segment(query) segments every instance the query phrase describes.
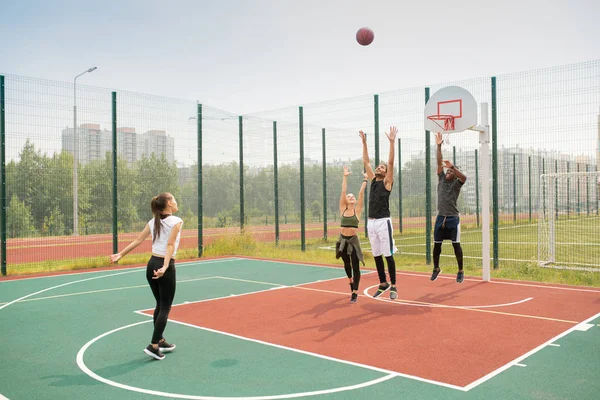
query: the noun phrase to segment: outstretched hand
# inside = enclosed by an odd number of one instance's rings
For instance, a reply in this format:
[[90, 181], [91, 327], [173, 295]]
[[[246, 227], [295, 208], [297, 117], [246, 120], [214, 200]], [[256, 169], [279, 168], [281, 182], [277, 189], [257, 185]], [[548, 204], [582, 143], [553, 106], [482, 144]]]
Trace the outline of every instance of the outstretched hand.
[[443, 140], [441, 132], [437, 132], [436, 135], [436, 144], [439, 146], [443, 144]]
[[397, 127], [391, 125], [389, 133], [387, 132], [386, 131], [386, 135], [390, 141], [390, 142], [394, 142], [398, 131]]
[[369, 181], [368, 180], [368, 174], [365, 172], [363, 172], [363, 180]]
[[363, 143], [366, 143], [366, 134], [361, 130], [359, 131], [359, 135], [361, 138]]
[[443, 162], [443, 166], [446, 168], [453, 168], [453, 166], [454, 166], [452, 162], [448, 160], [444, 160]]
[[345, 167], [344, 165], [344, 169], [343, 176], [346, 177], [351, 174], [351, 173], [346, 165]]
[[116, 263], [120, 258], [121, 260], [122, 256], [120, 253], [115, 253], [117, 254], [114, 254], [109, 257], [110, 259], [110, 263]]

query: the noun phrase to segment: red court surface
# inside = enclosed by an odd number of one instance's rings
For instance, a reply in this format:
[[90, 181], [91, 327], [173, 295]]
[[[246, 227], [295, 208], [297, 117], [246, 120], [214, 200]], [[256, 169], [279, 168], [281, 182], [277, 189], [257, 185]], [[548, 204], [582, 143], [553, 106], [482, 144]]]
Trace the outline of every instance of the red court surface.
[[416, 274], [398, 274], [399, 300], [391, 301], [386, 293], [376, 300], [362, 294], [363, 288], [372, 287], [368, 293], [373, 293], [378, 282], [376, 274], [366, 274], [361, 281], [361, 295], [357, 304], [350, 304], [347, 278], [175, 306], [168, 318], [181, 322], [317, 354], [455, 386], [464, 387], [504, 366], [600, 312], [600, 290], [591, 288], [558, 287], [530, 284], [491, 282], [467, 279], [462, 285], [442, 276], [432, 283], [427, 276]]

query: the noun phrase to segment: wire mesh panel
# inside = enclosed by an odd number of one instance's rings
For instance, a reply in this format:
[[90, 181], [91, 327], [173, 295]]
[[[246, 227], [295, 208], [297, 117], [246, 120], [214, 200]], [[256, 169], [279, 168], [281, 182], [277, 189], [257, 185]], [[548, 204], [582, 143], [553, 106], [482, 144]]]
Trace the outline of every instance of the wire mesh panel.
[[[289, 107], [283, 109], [266, 111], [245, 116], [250, 125], [260, 123], [267, 127], [269, 121], [271, 125], [271, 132], [260, 137], [260, 143], [271, 144], [271, 156], [267, 155], [266, 147], [262, 153], [261, 159], [270, 159], [274, 160], [276, 151], [277, 157], [277, 177], [278, 191], [276, 195], [278, 204], [279, 228], [280, 240], [301, 241], [301, 185], [300, 172], [301, 168], [300, 153], [300, 113], [298, 107]], [[267, 139], [267, 135], [274, 139], [273, 122], [276, 122], [276, 141]], [[307, 140], [305, 136], [304, 140], [305, 158], [310, 157], [306, 152]], [[272, 201], [275, 202], [274, 181], [273, 182], [273, 194]], [[305, 213], [308, 215], [305, 197]], [[267, 203], [262, 206], [269, 206], [274, 203]]]
[[[118, 193], [117, 207], [119, 235], [119, 242], [123, 244], [129, 243], [152, 217], [150, 202], [153, 197], [166, 191], [174, 195], [178, 202], [179, 211], [177, 215], [184, 220], [180, 249], [196, 247], [195, 233], [197, 225], [197, 195], [193, 189], [195, 184], [193, 172], [197, 163], [197, 141], [196, 124], [191, 123], [196, 116], [196, 106], [194, 102], [122, 91], [117, 94], [117, 122], [116, 126], [118, 169]], [[98, 191], [95, 201], [111, 205], [110, 192]], [[136, 252], [150, 252], [150, 241], [135, 249]], [[110, 222], [110, 214], [100, 216], [101, 221]], [[106, 155], [102, 164], [107, 164], [110, 156]]]
[[[600, 101], [600, 60], [582, 63], [503, 75], [497, 77], [498, 95], [498, 173], [499, 243], [500, 259], [507, 258], [522, 262], [530, 262], [537, 259], [537, 217], [547, 213], [549, 205], [572, 216], [576, 212], [575, 207], [584, 204], [582, 190], [569, 180], [557, 189], [542, 184], [540, 177], [545, 174], [593, 171], [596, 167], [596, 155], [599, 131], [598, 116]], [[548, 190], [554, 190], [556, 195], [553, 199]]]
[[202, 139], [203, 163], [203, 195], [204, 227], [211, 232], [223, 232], [223, 230], [214, 231], [214, 228], [227, 228], [225, 232], [240, 233], [240, 178], [239, 117], [229, 112], [203, 105], [203, 119], [202, 123], [203, 131]]
[[[371, 166], [388, 161], [390, 146], [394, 146], [394, 183], [390, 206], [397, 244], [404, 254], [424, 259], [430, 254], [427, 215], [435, 216], [437, 207], [435, 131], [426, 139], [423, 123], [425, 88], [413, 88], [303, 105], [301, 126], [298, 106], [238, 116], [203, 104], [200, 122], [197, 102], [119, 91], [114, 103], [109, 89], [6, 75], [6, 144], [7, 262], [22, 266], [72, 259], [75, 267], [99, 265], [113, 249], [113, 143], [117, 150], [117, 207], [119, 244], [129, 242], [151, 217], [149, 202], [154, 195], [168, 190], [178, 198], [184, 225], [182, 249], [195, 249], [198, 243], [198, 216], [202, 206], [204, 236], [209, 240], [239, 232], [242, 226], [271, 241], [275, 235], [294, 244], [301, 239], [301, 218], [305, 216], [306, 238], [316, 247], [323, 236], [336, 237], [339, 226], [339, 202], [343, 165], [352, 170], [347, 191], [357, 194], [362, 180], [362, 145], [357, 131], [365, 131]], [[497, 117], [495, 153], [497, 197], [491, 194], [490, 207], [499, 212], [493, 238], [501, 263], [536, 264], [539, 246], [553, 242], [556, 254], [561, 254], [560, 243], [571, 243], [556, 235], [554, 240], [538, 239], [538, 218], [549, 227], [548, 210], [556, 211], [555, 226], [564, 223], [575, 228], [568, 233], [575, 243], [589, 243], [577, 253], [586, 257], [571, 261], [588, 266], [594, 243], [575, 221], [584, 221], [592, 228], [599, 226], [592, 214], [597, 211], [598, 186], [574, 178], [598, 170], [598, 141], [600, 125], [600, 60], [497, 76], [495, 105], [492, 101], [491, 79], [487, 77], [429, 86], [431, 95], [445, 86], [459, 86], [469, 91], [479, 104], [490, 103], [488, 119], [492, 122], [492, 105]], [[450, 135], [442, 148], [443, 158], [454, 162], [468, 177], [458, 200], [465, 257], [478, 264], [481, 257], [481, 183], [495, 178], [481, 173], [478, 132], [467, 131]], [[540, 175], [565, 174], [571, 178], [541, 185]], [[399, 128], [397, 140], [391, 144], [385, 134], [393, 124]], [[202, 156], [202, 188], [198, 187], [199, 149]], [[363, 209], [368, 212], [368, 188]], [[149, 251], [149, 243], [137, 250]], [[432, 179], [427, 194], [427, 175]]]
[[[540, 176], [540, 209], [538, 221], [538, 261], [540, 265], [555, 268], [579, 269], [588, 270], [600, 270], [600, 242], [597, 232], [600, 222], [598, 211], [599, 200], [597, 188], [600, 176], [597, 171], [592, 172], [581, 172], [544, 174]], [[574, 200], [570, 193], [583, 194]]]
[[[341, 186], [344, 166], [348, 167], [351, 173], [347, 180], [347, 194], [354, 194], [358, 201], [360, 188], [363, 180], [362, 145], [358, 132], [362, 129], [366, 132], [368, 139], [373, 129], [373, 96], [360, 96], [335, 101], [315, 103], [305, 106], [305, 120], [309, 125], [309, 151], [311, 162], [306, 171], [311, 175], [308, 183], [307, 198], [311, 199], [313, 220], [317, 227], [322, 227], [321, 221], [316, 222], [314, 217], [322, 214], [317, 205], [322, 207], [323, 189], [323, 145], [325, 157], [326, 196], [327, 200], [326, 205], [328, 236], [335, 239], [339, 233], [340, 205]], [[360, 231], [364, 231], [364, 226], [367, 194], [365, 191], [363, 203], [363, 215], [359, 215], [360, 223]], [[323, 129], [325, 142], [323, 143]], [[371, 154], [374, 148], [370, 148]]]
[[273, 121], [260, 118], [243, 116], [244, 191], [246, 222], [245, 229], [268, 236], [262, 236], [274, 242], [275, 208], [274, 185], [274, 148]]
[[[101, 248], [111, 252], [110, 239], [99, 237], [94, 245], [89, 245], [86, 236], [98, 233], [89, 229], [88, 220], [84, 214], [90, 205], [86, 185], [86, 160], [91, 157], [91, 147], [95, 143], [84, 135], [91, 130], [98, 132], [97, 127], [111, 122], [111, 95], [109, 90], [78, 85], [75, 92], [73, 84], [8, 75], [5, 77], [6, 103], [6, 167], [7, 239], [7, 263], [20, 266], [24, 272], [29, 265], [37, 267], [52, 260], [74, 260], [98, 256], [96, 249]], [[77, 117], [77, 130], [72, 128]]]

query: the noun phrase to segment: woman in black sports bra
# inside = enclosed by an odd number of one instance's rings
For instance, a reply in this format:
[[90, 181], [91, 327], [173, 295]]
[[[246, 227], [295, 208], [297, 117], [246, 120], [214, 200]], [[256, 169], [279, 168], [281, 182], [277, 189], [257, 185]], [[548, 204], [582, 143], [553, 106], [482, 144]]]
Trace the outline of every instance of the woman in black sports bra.
[[359, 217], [361, 215], [364, 202], [364, 193], [367, 183], [366, 173], [360, 188], [358, 199], [351, 193], [346, 194], [347, 188], [347, 176], [351, 174], [345, 165], [342, 183], [342, 188], [339, 205], [341, 214], [341, 229], [339, 238], [336, 244], [336, 258], [343, 258], [345, 271], [349, 280], [351, 291], [351, 303], [356, 303], [358, 298], [358, 293], [357, 293], [361, 275], [359, 262], [364, 263], [364, 259], [360, 245], [360, 241], [358, 237]]

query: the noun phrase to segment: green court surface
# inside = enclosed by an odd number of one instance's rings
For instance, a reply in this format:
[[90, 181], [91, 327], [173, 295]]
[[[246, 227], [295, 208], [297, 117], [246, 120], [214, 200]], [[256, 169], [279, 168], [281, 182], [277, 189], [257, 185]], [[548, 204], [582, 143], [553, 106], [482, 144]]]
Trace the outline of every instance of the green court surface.
[[[294, 398], [337, 399], [600, 399], [600, 314], [584, 321], [586, 329], [573, 329], [492, 375], [462, 388], [434, 384], [417, 376], [408, 376], [262, 342], [173, 321], [168, 323], [164, 336], [177, 344], [177, 349], [161, 361], [152, 360], [142, 352], [151, 337], [151, 318], [138, 312], [153, 308], [154, 300], [146, 282], [143, 267], [0, 281], [0, 335], [4, 340], [0, 360], [0, 400], [65, 399], [244, 399], [268, 400]], [[283, 293], [291, 286], [330, 280], [346, 279], [342, 268], [237, 258], [228, 258], [177, 264], [177, 289], [175, 305], [236, 296], [242, 309], [253, 298], [244, 294], [275, 289]], [[471, 348], [465, 338], [451, 338], [449, 345], [467, 352], [479, 352], [485, 358], [485, 349]], [[368, 329], [355, 329], [354, 335], [377, 335], [379, 320]], [[425, 332], [416, 341], [440, 340]], [[454, 365], [455, 369], [474, 369], [478, 365]], [[403, 353], [380, 355], [401, 360]], [[205, 318], [228, 318], [228, 315], [210, 315]], [[401, 271], [398, 276], [400, 292], [403, 278]], [[326, 315], [320, 317], [323, 324], [328, 323]], [[316, 290], [309, 295], [321, 296]]]

